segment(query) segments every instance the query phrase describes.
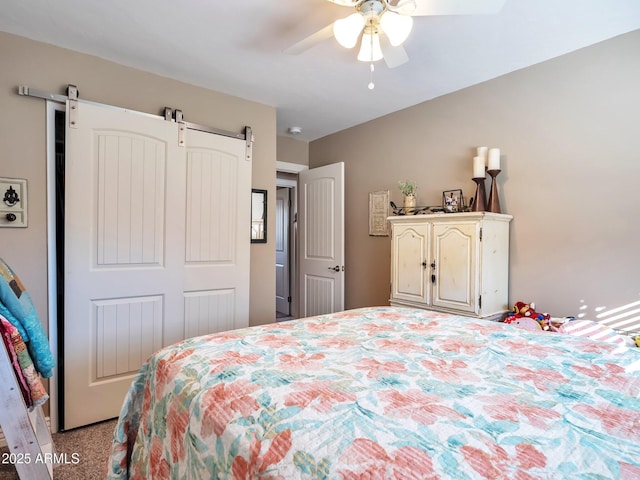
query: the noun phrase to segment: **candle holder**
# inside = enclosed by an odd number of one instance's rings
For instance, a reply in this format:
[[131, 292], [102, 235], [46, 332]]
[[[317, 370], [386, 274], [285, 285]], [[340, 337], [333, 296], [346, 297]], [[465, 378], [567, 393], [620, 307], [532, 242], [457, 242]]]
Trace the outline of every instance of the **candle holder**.
[[479, 177], [471, 179], [477, 184], [476, 191], [474, 201], [471, 210], [474, 211], [485, 211], [485, 177]]
[[487, 211], [494, 213], [501, 213], [499, 198], [497, 188], [497, 182], [496, 177], [501, 171], [499, 168], [494, 170], [488, 170], [487, 172], [491, 177], [491, 185], [489, 197], [487, 204]]

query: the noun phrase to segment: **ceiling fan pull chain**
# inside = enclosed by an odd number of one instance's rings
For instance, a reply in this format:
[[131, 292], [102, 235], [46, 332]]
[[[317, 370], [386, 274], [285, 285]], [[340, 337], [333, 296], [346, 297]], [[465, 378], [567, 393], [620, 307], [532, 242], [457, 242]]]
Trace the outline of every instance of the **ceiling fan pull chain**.
[[369, 82], [368, 87], [371, 91], [372, 90], [376, 87], [373, 81], [374, 63], [373, 64], [374, 59], [373, 46], [373, 35], [370, 36], [371, 46], [371, 53], [370, 74], [370, 84]]

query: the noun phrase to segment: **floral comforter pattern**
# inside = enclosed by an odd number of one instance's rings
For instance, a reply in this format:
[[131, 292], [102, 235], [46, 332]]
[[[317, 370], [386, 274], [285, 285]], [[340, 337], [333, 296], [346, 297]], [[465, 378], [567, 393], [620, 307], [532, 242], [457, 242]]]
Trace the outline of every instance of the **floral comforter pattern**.
[[193, 338], [157, 352], [141, 369], [129, 390], [115, 431], [107, 478], [112, 479], [376, 479], [474, 479], [478, 478], [547, 479], [640, 479], [640, 348], [616, 353], [617, 346], [584, 338], [528, 331], [514, 326], [420, 310], [382, 307], [356, 310]]

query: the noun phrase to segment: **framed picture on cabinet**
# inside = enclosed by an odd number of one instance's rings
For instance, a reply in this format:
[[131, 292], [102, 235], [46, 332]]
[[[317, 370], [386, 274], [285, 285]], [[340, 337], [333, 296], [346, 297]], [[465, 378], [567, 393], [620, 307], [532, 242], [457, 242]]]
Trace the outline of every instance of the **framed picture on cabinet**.
[[442, 198], [442, 207], [445, 212], [449, 213], [453, 213], [463, 211], [464, 207], [464, 202], [463, 193], [461, 189], [451, 190], [443, 191]]
[[389, 223], [386, 218], [389, 216], [389, 190], [383, 191], [371, 192], [369, 195], [369, 236], [389, 236], [390, 232]]

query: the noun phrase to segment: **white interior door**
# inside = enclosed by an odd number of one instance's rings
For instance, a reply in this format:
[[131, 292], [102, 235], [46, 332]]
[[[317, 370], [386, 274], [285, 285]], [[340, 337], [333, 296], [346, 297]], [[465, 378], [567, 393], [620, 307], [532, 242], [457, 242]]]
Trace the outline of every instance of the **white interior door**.
[[[242, 326], [248, 323], [248, 274], [249, 240], [246, 228], [240, 228], [238, 222], [249, 219], [250, 174], [246, 173], [244, 142], [191, 131], [187, 132], [187, 148], [178, 146], [178, 125], [155, 116], [80, 102], [77, 126], [66, 130], [65, 219], [65, 307], [63, 361], [64, 369], [64, 430], [117, 416], [127, 389], [134, 374], [151, 353], [163, 346], [196, 334]], [[219, 279], [222, 275], [230, 280], [224, 284]], [[238, 265], [247, 270], [239, 274]]]
[[276, 239], [275, 243], [276, 253], [276, 314], [279, 316], [290, 316], [290, 287], [289, 238], [290, 192], [289, 188], [279, 187], [276, 193]]
[[344, 310], [344, 162], [333, 164], [301, 172], [299, 176], [300, 193], [299, 220], [300, 255], [300, 300], [301, 316], [310, 316]]

